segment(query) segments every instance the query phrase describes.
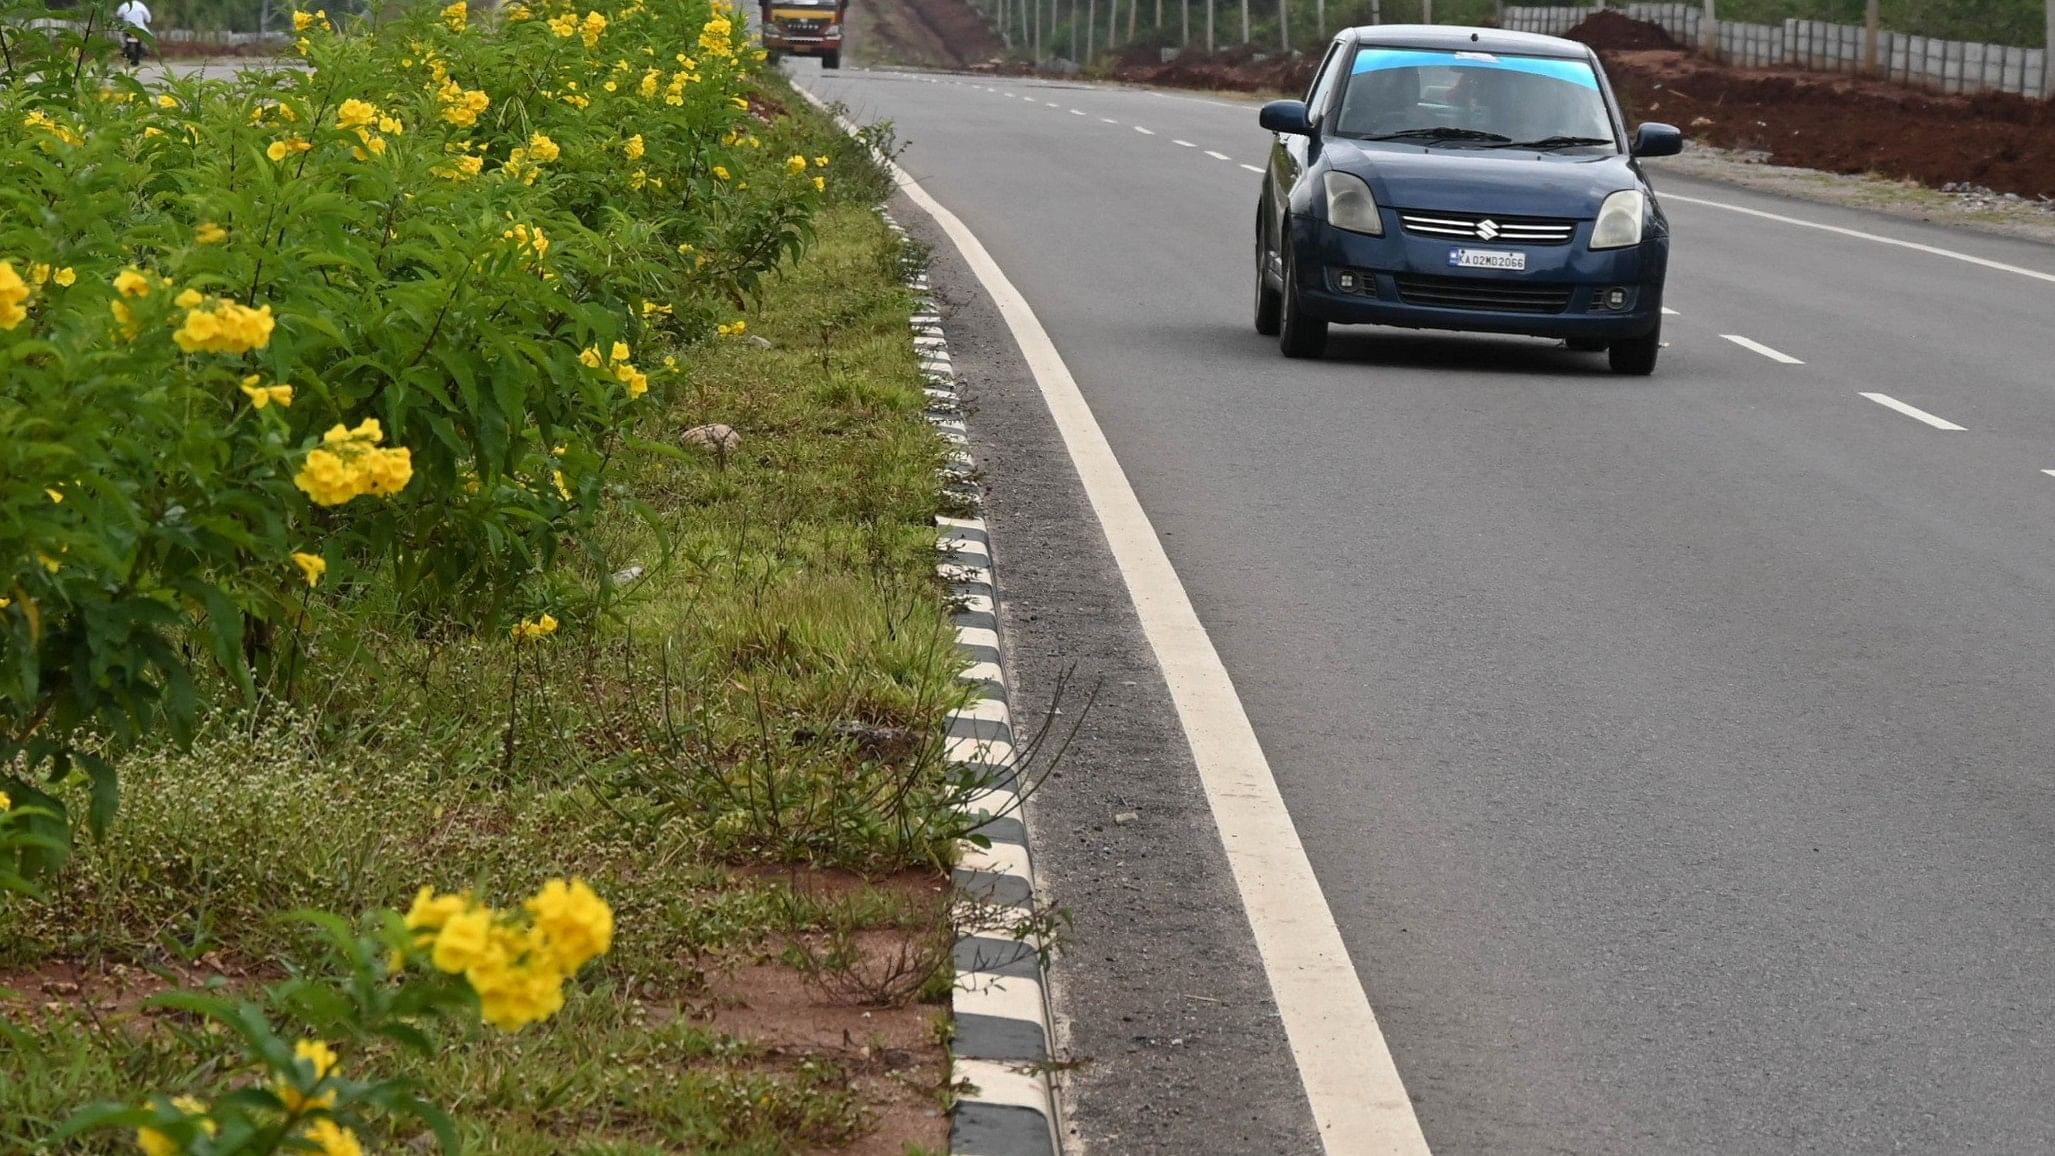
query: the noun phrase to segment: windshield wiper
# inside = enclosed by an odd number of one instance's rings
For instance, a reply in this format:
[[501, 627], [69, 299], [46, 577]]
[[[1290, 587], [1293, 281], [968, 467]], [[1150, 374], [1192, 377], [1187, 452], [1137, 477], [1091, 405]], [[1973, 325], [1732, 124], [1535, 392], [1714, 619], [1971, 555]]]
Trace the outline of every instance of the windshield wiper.
[[1579, 136], [1557, 135], [1529, 141], [1509, 142], [1503, 147], [1524, 149], [1549, 150], [1570, 147], [1604, 145], [1612, 145], [1616, 142], [1608, 138], [1596, 138]]
[[1390, 133], [1377, 134], [1361, 138], [1376, 141], [1399, 140], [1437, 140], [1470, 141], [1511, 144], [1511, 138], [1500, 134], [1451, 126], [1434, 127], [1409, 129]]

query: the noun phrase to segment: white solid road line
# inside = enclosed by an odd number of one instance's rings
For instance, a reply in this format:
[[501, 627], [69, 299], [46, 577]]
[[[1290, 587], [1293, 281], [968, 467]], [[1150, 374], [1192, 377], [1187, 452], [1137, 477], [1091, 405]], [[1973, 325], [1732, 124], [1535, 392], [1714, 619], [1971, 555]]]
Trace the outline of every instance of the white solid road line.
[[1862, 392], [1861, 396], [1937, 429], [1949, 431], [1964, 431], [1965, 427], [1953, 423], [1884, 394], [1873, 392]]
[[1172, 143], [1181, 147], [1194, 148], [1197, 147], [1191, 142], [1180, 139], [1173, 139]]
[[1225, 161], [1232, 160], [1227, 155], [1212, 150], [1206, 150], [1205, 155], [1218, 160]]
[[1249, 172], [1262, 174], [1265, 170], [1257, 166], [1244, 163], [1239, 166]]
[[1234, 684], [1110, 445], [1064, 360], [1024, 297], [965, 224], [896, 165], [888, 166], [901, 190], [943, 229], [996, 305], [1034, 375], [1115, 558], [1167, 685], [1196, 764], [1326, 1156], [1424, 1156], [1429, 1150], [1405, 1087]]
[[1744, 336], [1732, 334], [1721, 334], [1722, 338], [1782, 364], [1801, 365], [1805, 363], [1799, 359], [1788, 355]]
[[1155, 135], [1154, 131], [1138, 125], [1133, 127], [1137, 132], [1146, 135]]
[[2055, 284], [2055, 274], [2030, 269], [1935, 246], [1735, 205], [1665, 192], [1663, 200], [1711, 207], [1795, 226], [1814, 229], [1849, 237], [1913, 250]]

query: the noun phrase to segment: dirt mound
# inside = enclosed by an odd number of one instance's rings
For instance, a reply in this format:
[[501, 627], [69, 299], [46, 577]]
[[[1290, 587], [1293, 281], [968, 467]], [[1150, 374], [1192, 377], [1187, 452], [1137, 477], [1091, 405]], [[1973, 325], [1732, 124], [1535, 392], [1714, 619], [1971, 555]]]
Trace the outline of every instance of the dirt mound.
[[1219, 91], [1304, 93], [1320, 60], [1311, 54], [1264, 55], [1240, 46], [1210, 54], [1187, 51], [1167, 62], [1160, 61], [1154, 50], [1125, 51], [1106, 68], [1106, 75], [1119, 81]]
[[1598, 50], [1624, 51], [1660, 49], [1677, 49], [1681, 47], [1658, 25], [1632, 19], [1616, 11], [1602, 9], [1563, 34], [1566, 38], [1580, 42]]
[[1601, 51], [1608, 72], [1631, 117], [1676, 123], [1689, 138], [1729, 148], [1758, 152], [1774, 163], [1845, 173], [1872, 172], [1932, 185], [1967, 182], [2027, 197], [2055, 197], [2055, 105], [2004, 94], [1982, 94], [1971, 97], [1933, 95], [1891, 84], [1829, 74], [1731, 69], [1680, 51]]
[[851, 52], [867, 64], [894, 64], [957, 69], [988, 65], [1004, 55], [1004, 45], [984, 18], [964, 0], [857, 0], [849, 6]]

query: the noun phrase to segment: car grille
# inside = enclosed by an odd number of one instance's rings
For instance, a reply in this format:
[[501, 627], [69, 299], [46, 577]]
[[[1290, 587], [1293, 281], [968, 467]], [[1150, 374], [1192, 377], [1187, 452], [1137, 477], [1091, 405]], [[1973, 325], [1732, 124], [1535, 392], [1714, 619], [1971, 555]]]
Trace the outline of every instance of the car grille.
[[826, 20], [799, 20], [787, 19], [776, 22], [780, 31], [790, 35], [815, 36], [821, 34], [826, 26]]
[[1394, 278], [1400, 299], [1408, 304], [1444, 308], [1544, 314], [1564, 312], [1574, 292], [1574, 286], [1493, 279], [1444, 277], [1400, 274]]
[[1403, 211], [1399, 214], [1407, 232], [1436, 238], [1534, 245], [1567, 244], [1575, 234], [1576, 222], [1572, 221], [1476, 214]]

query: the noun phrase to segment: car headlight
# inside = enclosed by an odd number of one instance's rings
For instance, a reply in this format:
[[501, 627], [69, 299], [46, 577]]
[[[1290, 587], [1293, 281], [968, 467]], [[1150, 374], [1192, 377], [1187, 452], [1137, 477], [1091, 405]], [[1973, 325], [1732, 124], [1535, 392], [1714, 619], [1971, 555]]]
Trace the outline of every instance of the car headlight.
[[1328, 223], [1337, 228], [1380, 237], [1384, 230], [1377, 206], [1367, 182], [1353, 175], [1329, 170], [1324, 175]]
[[1625, 247], [1638, 244], [1642, 241], [1646, 208], [1646, 196], [1640, 191], [1631, 189], [1614, 192], [1603, 202], [1590, 241], [1590, 248], [1595, 250]]
[[825, 28], [823, 34], [827, 36], [838, 36], [841, 31], [839, 23], [830, 23]]

